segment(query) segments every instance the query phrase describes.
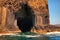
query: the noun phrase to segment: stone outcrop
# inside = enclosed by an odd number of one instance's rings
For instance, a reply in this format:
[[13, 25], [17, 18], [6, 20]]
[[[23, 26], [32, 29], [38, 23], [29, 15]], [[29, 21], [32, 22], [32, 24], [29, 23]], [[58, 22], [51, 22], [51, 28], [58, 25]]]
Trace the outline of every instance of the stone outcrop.
[[[19, 12], [17, 11], [23, 8], [21, 8], [21, 5], [26, 4], [31, 7], [31, 8], [34, 12], [35, 16], [35, 23], [31, 31], [33, 32], [40, 33], [46, 32], [49, 31], [47, 32], [51, 31], [47, 29], [50, 29], [49, 25], [50, 27], [49, 21], [49, 17], [48, 4], [47, 0], [0, 0], [0, 33], [5, 32], [12, 32], [10, 31], [15, 32], [13, 31], [17, 32], [15, 31], [20, 31], [17, 25], [17, 20], [15, 18], [15, 13]], [[40, 30], [41, 30], [41, 31], [40, 32]], [[46, 31], [46, 30], [47, 30], [48, 31]]]
[[50, 25], [49, 26], [45, 26], [41, 27], [42, 26], [38, 27], [40, 26], [36, 27], [35, 27], [30, 31], [38, 34], [44, 34], [50, 32], [60, 32], [60, 26]]

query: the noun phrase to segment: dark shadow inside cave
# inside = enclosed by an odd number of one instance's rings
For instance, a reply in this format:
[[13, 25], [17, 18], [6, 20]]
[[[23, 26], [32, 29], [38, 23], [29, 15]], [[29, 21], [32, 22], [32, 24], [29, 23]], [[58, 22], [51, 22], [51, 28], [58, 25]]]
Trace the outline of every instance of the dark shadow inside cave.
[[23, 32], [28, 32], [33, 28], [35, 20], [35, 16], [33, 10], [26, 4], [22, 4], [21, 8], [22, 7], [16, 14], [15, 12], [15, 17], [17, 20], [17, 24], [19, 29]]

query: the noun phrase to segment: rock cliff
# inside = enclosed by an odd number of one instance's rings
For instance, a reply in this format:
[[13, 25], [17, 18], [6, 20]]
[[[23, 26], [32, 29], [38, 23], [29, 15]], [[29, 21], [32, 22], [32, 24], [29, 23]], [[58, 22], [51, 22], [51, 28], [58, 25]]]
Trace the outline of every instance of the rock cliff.
[[[15, 14], [20, 11], [17, 11], [23, 9], [21, 8], [23, 4], [27, 4], [34, 12], [35, 16], [35, 23], [31, 31], [31, 32], [40, 33], [44, 33], [52, 31], [53, 28], [55, 30], [56, 27], [52, 27], [52, 25], [50, 28], [49, 20], [49, 16], [48, 5], [48, 1], [46, 0], [0, 0], [0, 33], [8, 32], [6, 33], [11, 32], [20, 32], [20, 31], [17, 25], [17, 19], [15, 19]], [[59, 28], [58, 26], [57, 28]], [[21, 15], [20, 14], [20, 16], [21, 16]]]

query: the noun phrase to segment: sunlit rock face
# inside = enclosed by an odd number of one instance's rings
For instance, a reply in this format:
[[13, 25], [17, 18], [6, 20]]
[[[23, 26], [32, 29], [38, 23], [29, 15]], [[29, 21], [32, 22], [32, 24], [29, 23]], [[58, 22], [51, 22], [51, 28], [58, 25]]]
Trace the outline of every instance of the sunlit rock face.
[[[47, 0], [6, 0], [4, 1], [4, 0], [0, 0], [1, 3], [0, 3], [0, 14], [2, 14], [0, 15], [1, 18], [0, 19], [1, 21], [0, 21], [1, 30], [6, 31], [7, 30], [8, 31], [9, 30], [9, 31], [16, 31], [16, 30], [18, 31], [18, 29], [21, 29], [17, 26], [19, 24], [21, 25], [20, 23], [18, 23], [18, 19], [19, 19], [20, 22], [23, 23], [23, 27], [24, 25], [27, 25], [32, 27], [33, 25], [32, 32], [35, 32], [33, 31], [34, 28], [36, 30], [35, 28], [39, 28], [44, 26], [49, 26], [49, 13], [48, 13], [48, 3], [47, 3]], [[23, 13], [21, 10], [26, 11], [22, 16], [24, 20], [24, 21], [22, 20], [22, 22], [20, 21], [19, 17], [17, 17], [18, 19], [15, 19], [16, 17], [15, 17], [15, 14], [18, 14], [19, 11], [21, 11]], [[31, 8], [31, 10], [27, 8], [26, 9], [22, 9], [22, 5], [27, 4]], [[33, 13], [35, 15], [35, 18], [33, 18], [33, 16], [31, 14]], [[28, 23], [27, 24], [25, 24], [25, 21], [28, 21]], [[30, 11], [34, 11], [30, 13]], [[33, 20], [34, 19], [34, 22], [32, 22]], [[31, 28], [29, 29], [30, 32]], [[20, 16], [21, 16], [21, 13], [20, 13]], [[25, 28], [27, 29], [28, 27]], [[28, 11], [26, 9], [28, 9]], [[27, 15], [29, 15], [28, 17]], [[17, 22], [15, 22], [17, 20]], [[3, 30], [3, 28], [5, 29]], [[25, 15], [25, 14], [27, 14]], [[3, 15], [1, 16], [1, 15]], [[22, 18], [20, 17], [20, 18]], [[31, 21], [31, 23], [30, 22]], [[29, 23], [29, 25], [28, 24]], [[24, 8], [24, 7], [23, 8]], [[29, 10], [30, 10], [30, 11]], [[17, 24], [17, 25], [16, 25]], [[31, 25], [30, 24], [31, 24]], [[40, 29], [39, 30], [40, 30]]]

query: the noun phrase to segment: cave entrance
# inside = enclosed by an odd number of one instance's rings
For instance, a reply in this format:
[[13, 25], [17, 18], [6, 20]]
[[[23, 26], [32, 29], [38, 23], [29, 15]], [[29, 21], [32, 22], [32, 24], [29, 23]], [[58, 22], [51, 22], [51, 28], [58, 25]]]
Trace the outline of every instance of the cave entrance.
[[33, 28], [35, 20], [35, 16], [33, 10], [26, 4], [24, 4], [20, 7], [22, 7], [15, 15], [16, 20], [17, 18], [17, 24], [19, 29], [23, 32], [28, 32]]

